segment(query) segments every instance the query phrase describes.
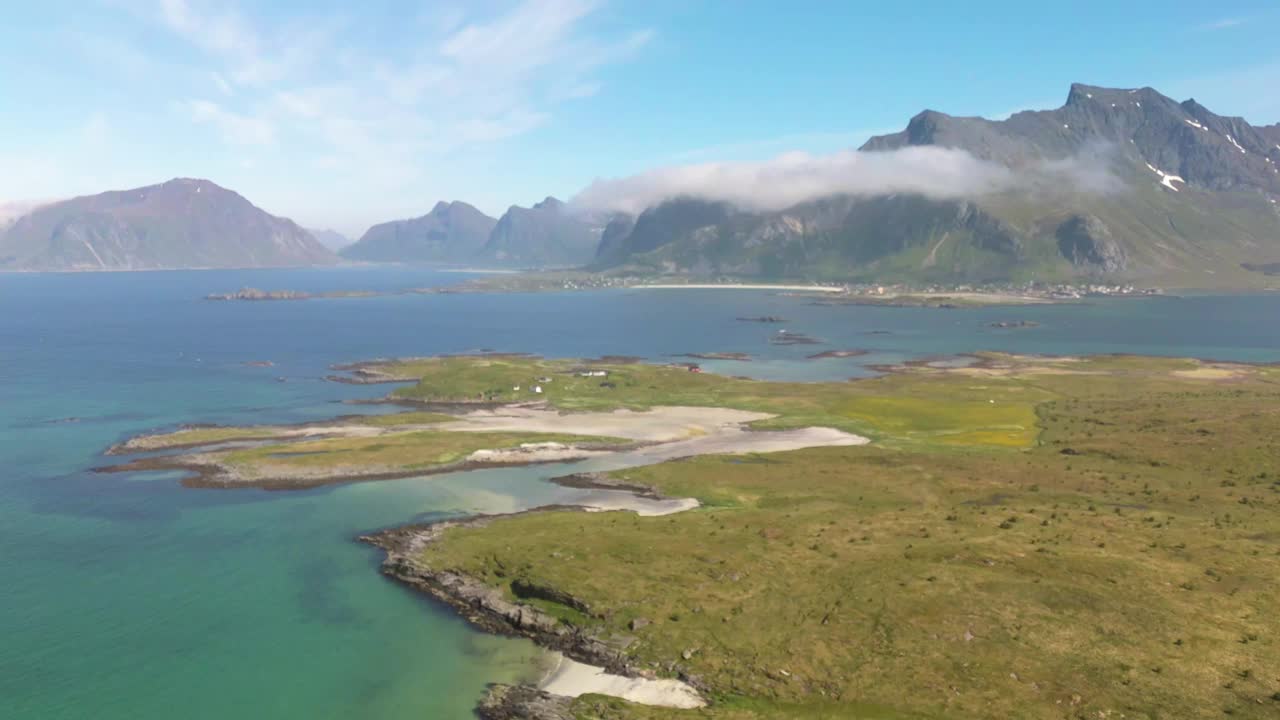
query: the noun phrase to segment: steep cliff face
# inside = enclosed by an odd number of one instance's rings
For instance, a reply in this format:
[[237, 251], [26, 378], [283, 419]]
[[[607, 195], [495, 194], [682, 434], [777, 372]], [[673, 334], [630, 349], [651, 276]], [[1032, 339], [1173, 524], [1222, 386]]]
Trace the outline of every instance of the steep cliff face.
[[43, 206], [13, 222], [0, 238], [0, 269], [23, 270], [117, 270], [174, 268], [299, 266], [334, 263], [338, 259], [309, 233], [288, 219], [270, 215], [236, 193], [203, 179], [176, 179], [159, 185], [76, 198]]
[[1059, 249], [1062, 255], [1077, 267], [1108, 273], [1120, 272], [1126, 268], [1127, 258], [1123, 249], [1117, 244], [1108, 227], [1097, 217], [1090, 215], [1074, 215], [1058, 226], [1056, 233]]
[[487, 241], [497, 221], [467, 203], [459, 202], [440, 202], [427, 214], [421, 217], [378, 224], [372, 227], [354, 244], [344, 249], [341, 254], [345, 257], [353, 260], [387, 262], [468, 262], [476, 256]]

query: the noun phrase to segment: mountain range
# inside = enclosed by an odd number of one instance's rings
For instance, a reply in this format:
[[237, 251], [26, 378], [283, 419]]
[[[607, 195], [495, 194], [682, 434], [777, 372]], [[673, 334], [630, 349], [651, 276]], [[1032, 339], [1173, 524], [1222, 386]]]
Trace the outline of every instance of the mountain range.
[[317, 229], [309, 228], [308, 231], [321, 245], [332, 251], [336, 252], [349, 245], [352, 244], [352, 240], [345, 235], [337, 231], [330, 229]]
[[461, 263], [526, 267], [571, 267], [585, 264], [595, 256], [602, 228], [591, 216], [571, 212], [561, 200], [549, 197], [530, 208], [512, 206], [498, 220], [463, 202], [439, 202], [426, 216], [383, 223], [370, 228], [356, 243], [344, 249], [341, 254], [351, 260], [383, 262], [416, 262]]
[[[924, 111], [912, 118], [902, 131], [869, 139], [853, 156], [879, 160], [907, 152], [959, 152], [1005, 180], [1000, 186], [967, 192], [879, 191], [813, 193], [786, 208], [764, 210], [713, 198], [717, 194], [664, 196], [636, 214], [588, 212], [550, 197], [528, 208], [513, 206], [497, 219], [464, 202], [441, 202], [422, 217], [377, 224], [339, 253], [351, 261], [501, 265], [525, 268], [586, 266], [597, 271], [909, 282], [1106, 281], [1193, 287], [1249, 287], [1271, 282], [1280, 264], [1280, 125], [1254, 126], [1241, 118], [1217, 115], [1194, 100], [1177, 102], [1150, 88], [1112, 89], [1075, 84], [1059, 109], [1021, 112], [999, 121]], [[332, 231], [309, 231], [260, 209], [241, 196], [205, 180], [176, 179], [163, 184], [46, 204], [0, 224], [0, 270], [282, 266], [328, 264], [341, 261], [325, 244], [338, 249], [346, 240]]]
[[[1262, 270], [1280, 260], [1280, 125], [1254, 127], [1241, 118], [1218, 116], [1194, 100], [1178, 103], [1152, 89], [1111, 89], [1075, 84], [1058, 110], [1020, 112], [1003, 121], [951, 116], [928, 109], [914, 117], [903, 131], [869, 139], [859, 152], [883, 154], [914, 147], [955, 148], [1012, 173], [1027, 173], [1027, 186], [960, 199], [902, 193], [874, 196], [836, 194], [763, 213], [693, 196], [672, 198], [631, 217], [615, 218], [604, 233], [593, 267], [665, 272], [809, 278], [965, 282], [1095, 279], [1160, 283], [1199, 287], [1257, 284]], [[1035, 185], [1037, 168], [1067, 172], [1084, 157], [1100, 168], [1105, 189], [1066, 184], [1052, 189]]]

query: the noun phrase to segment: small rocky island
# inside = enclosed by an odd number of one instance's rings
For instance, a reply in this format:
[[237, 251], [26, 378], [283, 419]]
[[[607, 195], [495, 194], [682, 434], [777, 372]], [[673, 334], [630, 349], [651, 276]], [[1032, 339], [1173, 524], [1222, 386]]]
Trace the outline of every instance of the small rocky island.
[[801, 345], [810, 345], [823, 344], [823, 340], [809, 336], [803, 333], [785, 330], [779, 330], [776, 334], [771, 337], [769, 341], [772, 345], [784, 346]]
[[[245, 287], [238, 291], [230, 293], [217, 293], [206, 295], [204, 299], [212, 301], [289, 301], [315, 299], [354, 298], [375, 297], [386, 293], [362, 290], [329, 291], [320, 293], [312, 293], [304, 291], [288, 290], [265, 290], [249, 287]], [[420, 291], [413, 290], [396, 293], [403, 294], [415, 292], [429, 292], [424, 290]]]

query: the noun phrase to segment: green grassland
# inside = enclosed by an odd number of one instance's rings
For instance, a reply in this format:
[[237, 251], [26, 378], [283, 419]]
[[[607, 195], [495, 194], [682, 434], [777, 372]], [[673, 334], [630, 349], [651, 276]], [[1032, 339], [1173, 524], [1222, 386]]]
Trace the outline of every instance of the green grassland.
[[[290, 432], [297, 431], [303, 427], [257, 425], [253, 426], [229, 426], [185, 427], [174, 431], [140, 436], [114, 448], [112, 452], [147, 451], [205, 446], [240, 440], [264, 440], [286, 438]], [[434, 424], [456, 420], [453, 416], [440, 413], [414, 411], [381, 415], [353, 416], [333, 421], [334, 426], [364, 426], [384, 428], [409, 427]]]
[[[821, 383], [780, 383], [689, 372], [685, 367], [636, 363], [600, 363], [520, 357], [478, 358], [456, 357], [408, 361], [385, 366], [386, 371], [420, 378], [418, 384], [395, 390], [394, 397], [435, 403], [484, 400], [501, 402], [540, 401], [565, 411], [642, 410], [657, 406], [727, 407], [769, 413], [778, 416], [753, 424], [758, 430], [819, 426], [838, 428], [892, 444], [975, 442], [1005, 447], [1028, 447], [1037, 435], [1035, 405], [1050, 398], [1052, 394], [1025, 382], [958, 384], [940, 376], [892, 375], [855, 382]], [[579, 377], [578, 371], [585, 369], [608, 371], [608, 377]], [[544, 393], [532, 396], [530, 386], [540, 384]]]
[[[650, 708], [596, 696], [580, 698], [573, 707], [581, 718], [1272, 718], [1280, 716], [1280, 450], [1280, 372], [1272, 368], [1210, 365], [1193, 361], [1115, 356], [1065, 361], [992, 355], [982, 367], [959, 370], [917, 368], [875, 380], [808, 386], [709, 378], [643, 366], [617, 366], [614, 391], [584, 389], [549, 398], [567, 408], [722, 403], [779, 413], [773, 424], [832, 424], [876, 434], [873, 445], [750, 456], [699, 458], [618, 472], [620, 478], [704, 501], [701, 509], [650, 519], [626, 513], [549, 512], [498, 519], [483, 527], [453, 529], [423, 551], [421, 563], [470, 573], [506, 591], [516, 579], [559, 589], [587, 604], [589, 614], [539, 600], [560, 619], [607, 637], [632, 639], [625, 652], [663, 675], [692, 675], [711, 690], [711, 707], [690, 711]], [[511, 366], [446, 364], [417, 366], [425, 380], [408, 394], [431, 398], [455, 381], [463, 393], [510, 381]]]
[[395, 433], [371, 437], [330, 438], [278, 445], [273, 444], [221, 453], [220, 462], [248, 478], [289, 477], [301, 471], [320, 471], [340, 475], [398, 473], [432, 469], [462, 461], [477, 450], [514, 448], [526, 443], [603, 444], [607, 442], [626, 444], [626, 440], [555, 433], [503, 432], [446, 432], [429, 430]]

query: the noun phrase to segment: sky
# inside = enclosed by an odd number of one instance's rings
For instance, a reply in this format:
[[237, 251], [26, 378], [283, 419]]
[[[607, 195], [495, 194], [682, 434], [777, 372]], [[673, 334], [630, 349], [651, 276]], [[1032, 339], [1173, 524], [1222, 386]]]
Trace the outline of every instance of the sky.
[[594, 182], [657, 172], [664, 167], [717, 162], [759, 162], [798, 152], [823, 157], [857, 147], [871, 135], [899, 130], [921, 109], [991, 117], [1062, 105], [1071, 82], [1120, 87], [1151, 86], [1179, 100], [1193, 97], [1221, 115], [1241, 115], [1255, 124], [1280, 123], [1280, 5], [1274, 2], [934, 2], [662, 0], [380, 1], [45, 0], [6, 4], [0, 24], [0, 207], [153, 184], [175, 177], [202, 177], [239, 192], [272, 213], [358, 237], [372, 223], [424, 214], [439, 200], [465, 200], [496, 217], [512, 204], [530, 205], [549, 195], [570, 199]]

